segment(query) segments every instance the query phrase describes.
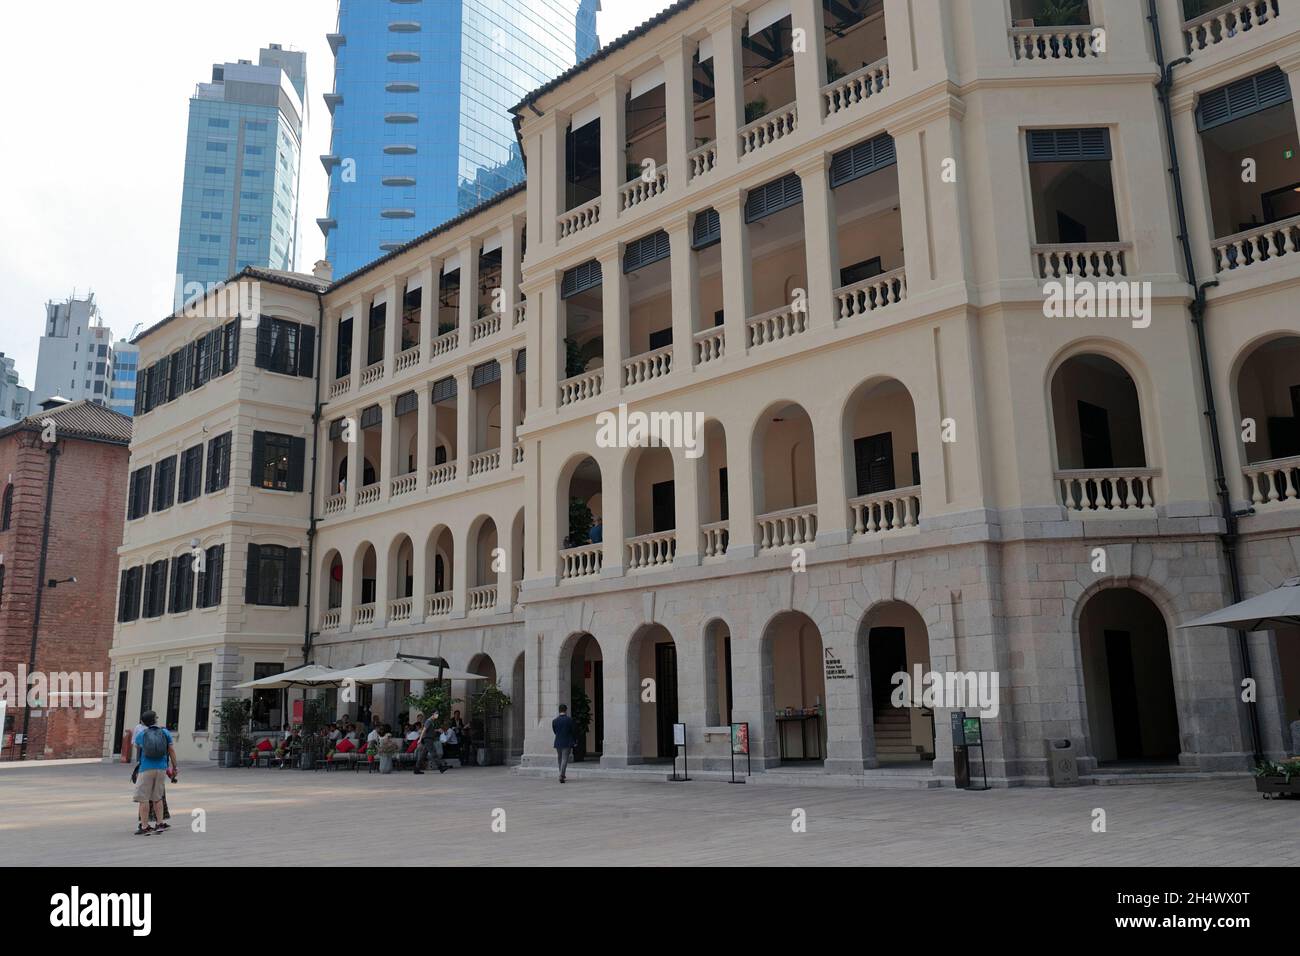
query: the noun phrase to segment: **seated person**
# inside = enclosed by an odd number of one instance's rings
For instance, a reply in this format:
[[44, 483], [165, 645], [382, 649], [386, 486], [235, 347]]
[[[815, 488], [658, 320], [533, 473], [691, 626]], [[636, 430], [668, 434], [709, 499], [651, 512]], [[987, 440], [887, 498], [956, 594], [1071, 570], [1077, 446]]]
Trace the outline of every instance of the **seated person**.
[[418, 726], [414, 724], [410, 724], [407, 728], [405, 735], [405, 739], [408, 741], [414, 741], [418, 740], [420, 734]]
[[335, 745], [335, 752], [341, 754], [352, 753], [356, 751], [356, 745], [350, 738], [344, 738]]

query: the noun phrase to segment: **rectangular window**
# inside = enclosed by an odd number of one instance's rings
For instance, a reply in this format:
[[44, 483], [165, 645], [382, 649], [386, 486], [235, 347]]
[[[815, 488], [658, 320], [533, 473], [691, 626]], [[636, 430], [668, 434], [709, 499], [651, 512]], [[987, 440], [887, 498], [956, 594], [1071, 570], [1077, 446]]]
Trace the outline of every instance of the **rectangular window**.
[[[283, 724], [284, 704], [286, 697], [285, 691], [279, 689], [253, 690], [250, 729], [264, 731], [277, 729]], [[254, 679], [266, 678], [281, 673], [285, 667], [279, 663], [254, 663]]]
[[142, 680], [140, 704], [140, 714], [153, 709], [154, 673], [154, 669], [147, 669], [142, 672]]
[[337, 331], [336, 364], [335, 375], [336, 379], [346, 378], [351, 372], [352, 332], [352, 318], [339, 320]]
[[245, 603], [268, 606], [298, 606], [301, 550], [275, 545], [249, 544], [247, 561]]
[[137, 620], [140, 614], [141, 583], [143, 567], [137, 566], [122, 571], [120, 576], [118, 622], [129, 622]]
[[166, 728], [175, 733], [179, 730], [179, 724], [183, 666], [171, 666], [169, 671], [167, 705], [166, 716]]
[[220, 604], [222, 595], [222, 584], [224, 568], [224, 545], [215, 545], [206, 549], [203, 570], [197, 574], [197, 606], [201, 608], [215, 607]]
[[169, 598], [169, 613], [185, 613], [193, 607], [194, 585], [194, 569], [195, 559], [193, 554], [187, 553], [172, 558], [171, 584]]
[[257, 367], [282, 374], [311, 377], [314, 359], [315, 329], [311, 326], [263, 316], [259, 321], [257, 335], [256, 363]]
[[208, 728], [208, 715], [210, 699], [212, 668], [212, 663], [204, 663], [199, 665], [197, 679], [194, 724], [194, 732], [206, 732]]
[[165, 610], [168, 561], [164, 559], [148, 564], [145, 569], [141, 615], [146, 618], [153, 618], [161, 616]]
[[229, 432], [211, 439], [208, 443], [207, 464], [207, 478], [204, 492], [210, 493], [219, 491], [228, 487], [230, 482], [230, 457], [232, 436]]
[[191, 388], [198, 388], [206, 383], [209, 363], [207, 350], [208, 340], [205, 335], [191, 343]]
[[172, 506], [174, 498], [176, 479], [176, 468], [177, 460], [176, 456], [172, 456], [157, 463], [155, 470], [153, 494], [153, 512], [164, 511]]
[[118, 672], [117, 683], [116, 713], [113, 739], [114, 743], [113, 754], [121, 755], [121, 743], [125, 728], [124, 726], [127, 703], [127, 691], [128, 671]]
[[131, 473], [129, 485], [128, 520], [133, 520], [141, 518], [149, 513], [149, 498], [152, 470], [152, 466], [145, 466]]
[[253, 449], [251, 485], [265, 489], [298, 492], [303, 490], [303, 476], [305, 461], [305, 438], [258, 431], [253, 435]]
[[367, 345], [367, 365], [375, 365], [384, 359], [384, 340], [386, 321], [386, 303], [376, 303], [371, 306], [369, 317]]
[[198, 497], [201, 493], [202, 481], [203, 445], [199, 444], [185, 450], [181, 455], [180, 470], [180, 478], [178, 492], [178, 501], [182, 503], [190, 501]]
[[222, 374], [230, 373], [238, 364], [239, 334], [240, 324], [239, 320], [232, 320], [223, 327], [222, 334]]

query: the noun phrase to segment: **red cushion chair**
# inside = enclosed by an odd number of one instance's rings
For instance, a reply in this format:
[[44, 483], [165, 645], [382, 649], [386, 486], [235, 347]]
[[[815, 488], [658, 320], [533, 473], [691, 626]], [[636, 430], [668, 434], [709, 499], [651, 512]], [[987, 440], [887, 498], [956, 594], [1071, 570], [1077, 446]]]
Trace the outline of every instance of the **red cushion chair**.
[[408, 754], [412, 754], [416, 753], [418, 745], [418, 740], [411, 740], [405, 752]]
[[344, 738], [336, 745], [335, 749], [337, 753], [348, 753], [352, 752], [356, 749], [354, 744], [348, 738]]

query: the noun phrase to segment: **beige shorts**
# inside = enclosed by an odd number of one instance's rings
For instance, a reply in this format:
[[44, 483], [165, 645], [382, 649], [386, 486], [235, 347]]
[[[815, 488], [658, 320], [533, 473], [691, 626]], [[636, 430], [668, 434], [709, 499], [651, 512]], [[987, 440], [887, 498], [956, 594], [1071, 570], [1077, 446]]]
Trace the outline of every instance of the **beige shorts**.
[[134, 802], [143, 803], [161, 801], [165, 794], [165, 782], [166, 778], [164, 770], [141, 770], [138, 775], [134, 798]]

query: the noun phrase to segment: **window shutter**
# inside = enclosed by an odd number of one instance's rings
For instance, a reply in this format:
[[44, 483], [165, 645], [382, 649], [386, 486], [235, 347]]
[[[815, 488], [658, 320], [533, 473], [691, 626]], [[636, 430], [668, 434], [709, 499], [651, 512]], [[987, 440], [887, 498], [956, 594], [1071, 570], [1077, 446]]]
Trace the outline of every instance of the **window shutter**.
[[153, 580], [152, 565], [142, 565], [143, 575], [141, 609], [141, 614], [146, 618], [152, 616], [151, 612], [154, 599], [153, 590]]
[[265, 460], [265, 433], [260, 431], [253, 432], [250, 484], [256, 487], [262, 485]]
[[269, 368], [271, 363], [272, 343], [272, 327], [270, 322], [259, 321], [257, 328], [257, 335], [255, 357], [255, 365], [259, 368]]
[[217, 377], [221, 374], [222, 360], [221, 350], [222, 328], [215, 328], [207, 334], [207, 356], [208, 364], [207, 379], [212, 379]]
[[144, 383], [144, 377], [142, 374], [137, 380], [134, 398], [134, 406], [133, 415], [138, 416], [144, 412], [144, 398], [145, 394]]
[[394, 411], [395, 417], [400, 417], [410, 413], [418, 409], [418, 394], [413, 390], [401, 394], [395, 399], [394, 406]]
[[1199, 130], [1208, 130], [1292, 100], [1288, 77], [1280, 68], [1275, 67], [1268, 70], [1204, 93], [1199, 99], [1196, 110], [1197, 125]]
[[306, 439], [302, 437], [295, 437], [291, 439], [290, 448], [289, 475], [289, 490], [295, 492], [302, 492], [304, 485]]
[[297, 548], [286, 549], [285, 578], [283, 590], [284, 598], [284, 606], [296, 607], [299, 603], [299, 585], [301, 574], [301, 549]]
[[704, 210], [697, 214], [693, 225], [692, 236], [692, 249], [701, 249], [720, 242], [721, 237], [720, 216], [716, 209], [710, 208]]
[[594, 259], [566, 271], [562, 279], [561, 292], [561, 298], [568, 298], [587, 290], [601, 285], [602, 279], [601, 265], [598, 260]]
[[629, 273], [659, 261], [669, 258], [670, 252], [670, 242], [667, 232], [660, 231], [627, 244], [623, 259], [623, 273]]
[[526, 350], [522, 349], [516, 354], [515, 361], [515, 374], [524, 374], [526, 371]]
[[780, 179], [775, 180], [750, 191], [746, 198], [745, 221], [750, 223], [802, 202], [802, 192], [801, 181], [798, 174], [792, 173]]
[[128, 605], [129, 593], [129, 569], [124, 569], [120, 572], [119, 587], [119, 600], [117, 618], [118, 623], [126, 621], [126, 610]]
[[832, 158], [830, 173], [830, 186], [833, 188], [865, 176], [896, 163], [896, 155], [894, 141], [888, 134], [882, 134], [835, 154]]
[[433, 404], [437, 404], [443, 401], [449, 400], [456, 397], [456, 381], [454, 377], [449, 376], [434, 383], [431, 391]]
[[361, 411], [360, 418], [360, 427], [363, 429], [379, 426], [382, 422], [382, 409], [380, 405], [376, 404], [365, 408]]
[[315, 328], [306, 324], [299, 326], [297, 374], [301, 377], [311, 378], [313, 376], [315, 344]]
[[260, 545], [250, 543], [248, 546], [246, 571], [245, 604], [258, 604], [258, 576], [260, 561]]
[[1027, 143], [1029, 162], [1059, 162], [1100, 160], [1109, 161], [1111, 157], [1109, 130], [1105, 128], [1029, 130]]
[[223, 336], [223, 351], [222, 370], [223, 374], [230, 372], [237, 366], [238, 360], [240, 329], [240, 320], [234, 320], [226, 324]]
[[339, 418], [330, 423], [328, 435], [331, 441], [337, 440], [341, 438], [343, 426], [343, 419]]
[[475, 367], [471, 376], [471, 388], [478, 388], [499, 380], [500, 376], [500, 366], [498, 361], [494, 359]]

